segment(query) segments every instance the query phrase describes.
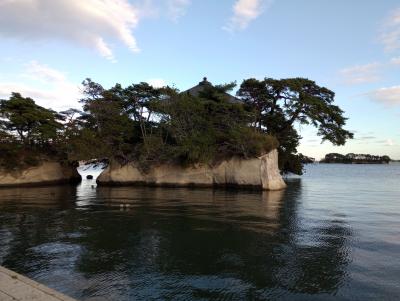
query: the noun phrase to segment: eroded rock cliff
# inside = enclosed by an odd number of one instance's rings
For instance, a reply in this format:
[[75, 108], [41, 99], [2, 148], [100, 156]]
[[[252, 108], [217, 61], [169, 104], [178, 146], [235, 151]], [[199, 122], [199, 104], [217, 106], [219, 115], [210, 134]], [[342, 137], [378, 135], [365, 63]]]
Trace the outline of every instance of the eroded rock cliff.
[[249, 159], [233, 158], [222, 162], [215, 166], [199, 165], [188, 167], [184, 167], [177, 165], [166, 164], [153, 167], [145, 173], [138, 168], [134, 162], [129, 164], [121, 165], [114, 163], [110, 164], [100, 175], [97, 180], [98, 185], [131, 185], [138, 184], [164, 186], [229, 186], [252, 187], [267, 190], [279, 190], [286, 187], [278, 168], [278, 155], [276, 150], [257, 158]]
[[27, 168], [9, 171], [11, 170], [0, 169], [0, 186], [25, 186], [46, 185], [50, 184], [73, 183], [81, 182], [81, 177], [76, 168], [71, 165], [63, 165], [57, 162], [49, 161], [43, 161], [39, 165]]

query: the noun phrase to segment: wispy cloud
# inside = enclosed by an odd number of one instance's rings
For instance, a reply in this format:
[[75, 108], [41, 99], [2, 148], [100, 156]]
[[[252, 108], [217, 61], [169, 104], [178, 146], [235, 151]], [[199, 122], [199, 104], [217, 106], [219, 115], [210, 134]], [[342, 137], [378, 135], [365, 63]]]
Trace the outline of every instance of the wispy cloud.
[[64, 82], [66, 79], [65, 74], [61, 72], [46, 65], [38, 63], [37, 61], [33, 60], [26, 65], [25, 71], [22, 75], [31, 79], [41, 81], [47, 83]]
[[378, 138], [375, 136], [363, 136], [356, 138], [356, 140], [372, 140]]
[[392, 52], [392, 51], [400, 49], [400, 8], [395, 10], [389, 15], [389, 16], [384, 23], [380, 37], [380, 40], [384, 46], [385, 51], [388, 52]]
[[400, 65], [400, 57], [393, 57], [392, 59], [391, 57], [390, 64], [395, 65]]
[[378, 82], [381, 78], [380, 71], [383, 66], [380, 62], [369, 63], [369, 64], [353, 66], [348, 68], [345, 68], [339, 71], [343, 82], [350, 85], [359, 84]]
[[154, 18], [165, 17], [174, 22], [178, 23], [179, 19], [185, 16], [189, 7], [191, 4], [192, 0], [139, 0], [135, 3], [135, 7], [138, 13], [139, 19], [148, 18]]
[[33, 98], [39, 105], [56, 110], [64, 110], [72, 107], [76, 108], [80, 108], [79, 100], [82, 96], [80, 90], [79, 85], [70, 81], [67, 77], [65, 73], [42, 64], [36, 61], [31, 61], [30, 63], [26, 64], [23, 71], [19, 75], [25, 81], [4, 81], [0, 82], [0, 98], [6, 99], [10, 96], [12, 92], [20, 92], [23, 96]]
[[386, 87], [375, 90], [368, 93], [367, 94], [371, 100], [381, 103], [382, 103], [389, 106], [398, 105], [400, 104], [400, 86], [394, 86], [390, 87]]
[[387, 146], [394, 146], [395, 144], [395, 142], [391, 139], [386, 139], [385, 144]]
[[0, 36], [29, 41], [63, 40], [95, 49], [104, 57], [112, 61], [115, 59], [112, 49], [108, 41], [120, 41], [133, 52], [137, 52], [139, 49], [132, 31], [137, 25], [139, 20], [137, 9], [130, 4], [128, 0], [47, 0], [16, 0], [8, 1], [1, 0], [0, 5]]
[[177, 22], [179, 18], [183, 17], [186, 13], [187, 9], [191, 2], [190, 0], [167, 0], [167, 14], [170, 19], [175, 22]]
[[232, 10], [233, 10], [233, 14], [226, 25], [222, 28], [229, 32], [233, 32], [246, 29], [250, 23], [256, 19], [268, 8], [273, 4], [273, 0], [237, 0], [234, 4]]
[[376, 139], [375, 143], [380, 145], [383, 146], [399, 146], [394, 139], [388, 138], [389, 139], [377, 140]]

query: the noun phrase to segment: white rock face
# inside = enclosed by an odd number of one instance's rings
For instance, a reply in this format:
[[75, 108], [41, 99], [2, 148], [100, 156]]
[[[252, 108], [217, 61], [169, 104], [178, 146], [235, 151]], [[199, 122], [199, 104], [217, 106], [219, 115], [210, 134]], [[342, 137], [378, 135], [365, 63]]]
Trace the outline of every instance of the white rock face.
[[79, 182], [81, 179], [81, 177], [75, 168], [71, 166], [64, 166], [57, 162], [46, 161], [36, 166], [16, 171], [11, 171], [0, 169], [0, 186], [17, 186], [34, 185], [55, 184], [73, 182]]
[[267, 190], [279, 190], [286, 187], [278, 168], [278, 154], [276, 150], [257, 158], [247, 159], [234, 158], [222, 162], [216, 166], [200, 165], [189, 167], [183, 167], [175, 165], [165, 164], [151, 168], [146, 174], [138, 169], [134, 162], [126, 165], [112, 164], [103, 171], [97, 179], [98, 185], [118, 185], [143, 184], [165, 186], [249, 186]]

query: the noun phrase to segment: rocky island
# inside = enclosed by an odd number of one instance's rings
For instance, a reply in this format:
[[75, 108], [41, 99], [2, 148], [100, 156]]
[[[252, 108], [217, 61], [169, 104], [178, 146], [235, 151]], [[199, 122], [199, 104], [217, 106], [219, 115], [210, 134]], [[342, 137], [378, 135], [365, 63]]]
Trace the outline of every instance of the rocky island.
[[269, 78], [261, 81], [254, 79], [244, 80], [235, 97], [228, 93], [236, 84], [213, 85], [205, 78], [197, 85], [182, 92], [170, 87], [155, 88], [144, 82], [123, 88], [119, 83], [109, 90], [87, 78], [83, 83], [82, 111], [74, 109], [58, 112], [38, 106], [33, 99], [24, 97], [18, 93], [13, 93], [9, 99], [0, 101], [0, 186], [50, 184], [76, 182], [81, 179], [76, 170], [77, 162], [104, 158], [109, 164], [96, 181], [100, 185], [203, 186], [210, 187], [222, 186], [249, 187], [267, 190], [279, 190], [286, 186], [280, 173], [289, 171], [301, 174], [304, 157], [296, 151], [300, 137], [293, 126], [296, 121], [311, 122], [319, 129], [321, 136], [337, 145], [342, 145], [353, 134], [343, 129], [346, 120], [337, 106], [332, 105], [334, 93], [310, 80], [302, 78], [276, 80]]

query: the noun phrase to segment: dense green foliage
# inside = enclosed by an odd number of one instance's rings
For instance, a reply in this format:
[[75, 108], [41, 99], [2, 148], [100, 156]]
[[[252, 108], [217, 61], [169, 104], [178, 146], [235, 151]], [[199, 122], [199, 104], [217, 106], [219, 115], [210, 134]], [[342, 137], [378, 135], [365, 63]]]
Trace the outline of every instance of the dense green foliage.
[[249, 158], [261, 155], [279, 146], [281, 169], [301, 174], [303, 158], [296, 153], [300, 137], [295, 128], [295, 124], [311, 124], [317, 127], [319, 135], [337, 145], [342, 145], [353, 134], [343, 129], [346, 120], [341, 109], [333, 104], [334, 93], [326, 88], [320, 87], [312, 81], [301, 78], [278, 80], [267, 78], [263, 80], [249, 79], [243, 82], [237, 93], [239, 100], [226, 93], [235, 87], [234, 83], [215, 86], [205, 80], [196, 87], [196, 93], [178, 91], [169, 87], [155, 88], [144, 82], [123, 87], [119, 84], [107, 89], [89, 79], [83, 81], [83, 112], [73, 109], [57, 113], [39, 106], [31, 98], [25, 98], [14, 92], [9, 99], [0, 101], [0, 150], [2, 154], [0, 165], [11, 166], [17, 162], [26, 162], [23, 164], [34, 164], [38, 157], [43, 155], [55, 157], [60, 160], [71, 161], [107, 158], [117, 160], [122, 163], [137, 161], [144, 169], [154, 164], [169, 162], [184, 164], [194, 164], [199, 163], [212, 164], [224, 159], [235, 156]]
[[12, 95], [8, 101], [4, 100], [0, 100], [0, 116], [2, 117], [1, 128], [7, 132], [16, 132], [20, 140], [26, 144], [45, 145], [50, 141], [56, 139], [57, 133], [57, 129], [61, 127], [60, 123], [58, 122], [56, 113], [52, 111], [39, 106], [30, 98], [24, 98], [18, 93], [12, 93]]
[[298, 156], [297, 149], [301, 138], [295, 127], [296, 124], [314, 125], [318, 130], [318, 135], [335, 145], [341, 145], [345, 144], [346, 140], [353, 137], [353, 134], [343, 128], [347, 119], [343, 115], [343, 111], [337, 106], [333, 104], [335, 93], [326, 88], [318, 86], [315, 82], [304, 78], [293, 78], [277, 80], [269, 78], [263, 80], [251, 79], [243, 81], [237, 94], [254, 112], [254, 119], [251, 125], [259, 130], [257, 131], [267, 133], [276, 137], [280, 143], [279, 152], [280, 167], [284, 170], [301, 174], [302, 170], [301, 157]]
[[[183, 164], [206, 163], [213, 163], [217, 160], [232, 156], [253, 157], [264, 153], [278, 146], [275, 138], [268, 135], [257, 133], [249, 127], [249, 123], [252, 118], [252, 111], [246, 111], [242, 104], [229, 102], [225, 92], [233, 85], [211, 86], [198, 96], [182, 93], [168, 87], [156, 89], [146, 83], [133, 84], [123, 89], [119, 84], [107, 90], [100, 85], [88, 79], [83, 82], [85, 96], [83, 100], [84, 114], [79, 118], [81, 127], [97, 141], [93, 143], [94, 149], [89, 155], [99, 157], [112, 157], [124, 162], [134, 160], [140, 163], [145, 167], [153, 163], [172, 162]], [[82, 151], [78, 151], [77, 156], [85, 159]]]
[[337, 153], [330, 153], [325, 156], [325, 158], [320, 162], [323, 163], [333, 163], [356, 164], [378, 164], [389, 163], [391, 160], [389, 156], [376, 156], [368, 154], [357, 154], [351, 153], [344, 155]]
[[32, 99], [23, 97], [15, 92], [8, 100], [2, 100], [0, 104], [1, 120], [0, 134], [2, 159], [1, 166], [12, 167], [19, 162], [34, 164], [42, 156], [50, 156], [62, 160], [72, 161], [99, 158], [115, 159], [122, 163], [137, 161], [144, 170], [153, 164], [168, 162], [182, 164], [192, 164], [201, 163], [210, 164], [234, 156], [248, 158], [263, 154], [278, 146], [277, 141], [274, 137], [256, 131], [249, 126], [254, 114], [239, 102], [231, 102], [226, 91], [233, 88], [234, 84], [208, 87], [197, 96], [186, 93], [180, 93], [174, 89], [168, 87], [156, 89], [146, 83], [133, 84], [125, 88], [118, 84], [108, 90], [98, 84], [87, 78], [83, 83], [83, 112], [72, 109], [58, 113], [38, 106]]
[[57, 147], [59, 140], [59, 133], [62, 128], [61, 119], [63, 118], [55, 112], [39, 106], [30, 98], [24, 98], [18, 93], [12, 93], [10, 100], [0, 100], [0, 166], [11, 168], [26, 165], [36, 165], [40, 156], [56, 156], [61, 160]]

